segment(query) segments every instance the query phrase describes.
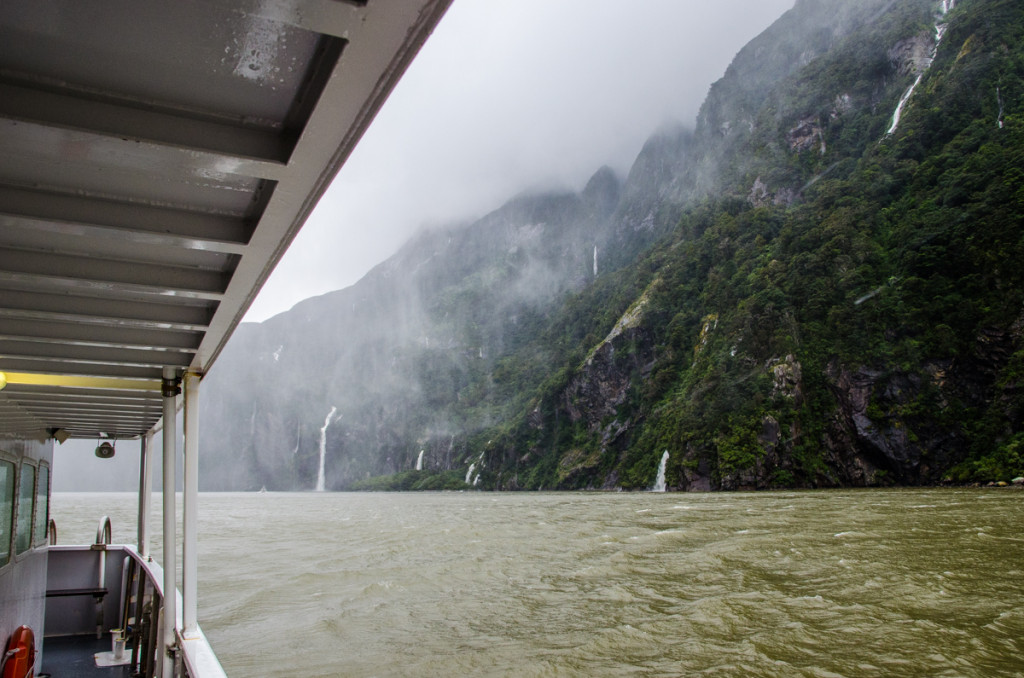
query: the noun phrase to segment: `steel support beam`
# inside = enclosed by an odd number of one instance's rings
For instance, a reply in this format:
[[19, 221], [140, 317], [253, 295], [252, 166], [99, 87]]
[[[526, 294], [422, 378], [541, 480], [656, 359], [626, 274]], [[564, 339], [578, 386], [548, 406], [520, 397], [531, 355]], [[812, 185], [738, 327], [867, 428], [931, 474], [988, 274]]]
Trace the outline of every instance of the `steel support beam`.
[[194, 331], [130, 327], [68, 321], [54, 321], [32, 318], [5, 317], [0, 328], [0, 339], [7, 339], [37, 342], [50, 345], [54, 342], [68, 342], [72, 339], [76, 345], [114, 347], [130, 349], [191, 353], [201, 340], [201, 333]]
[[35, 251], [0, 248], [0, 279], [15, 281], [49, 281], [54, 285], [73, 287], [108, 285], [145, 294], [161, 295], [169, 292], [200, 299], [218, 299], [226, 288], [230, 275], [227, 271], [202, 270], [170, 265], [99, 259]]
[[[39, 128], [79, 137], [86, 135], [98, 137], [102, 143], [142, 146], [157, 146], [191, 157], [211, 156], [238, 168], [240, 173], [273, 177], [287, 161], [294, 149], [294, 140], [272, 128], [258, 128], [158, 111], [113, 101], [108, 102], [0, 82], [0, 115], [19, 124], [12, 127], [17, 134], [29, 140], [40, 138]], [[17, 147], [17, 140], [7, 142]]]
[[200, 375], [189, 371], [184, 377], [184, 482], [183, 503], [183, 592], [183, 637], [188, 638], [194, 637], [197, 633], [197, 520], [198, 498], [198, 446], [199, 438], [198, 411]]
[[118, 300], [117, 304], [111, 304], [110, 300], [97, 291], [91, 292], [101, 296], [76, 295], [0, 290], [0, 317], [90, 324], [117, 327], [131, 327], [147, 329], [203, 332], [208, 326], [216, 306], [210, 302], [199, 302], [194, 305], [173, 305], [169, 303], [160, 303], [149, 296], [142, 300], [130, 298], [120, 290], [115, 296]]
[[254, 227], [253, 220], [242, 217], [140, 204], [97, 200], [74, 195], [0, 186], [0, 226], [15, 228], [29, 228], [50, 234], [53, 238], [73, 236], [94, 238], [101, 241], [114, 239], [142, 244], [239, 254], [243, 254]]
[[150, 527], [149, 520], [151, 512], [152, 492], [153, 433], [148, 433], [140, 438], [141, 449], [139, 494], [138, 503], [138, 519], [137, 524], [138, 530], [137, 541], [139, 554], [144, 558], [149, 558], [150, 550]]
[[158, 652], [162, 665], [164, 678], [171, 678], [174, 673], [174, 650], [177, 634], [176, 585], [176, 504], [175, 491], [176, 469], [176, 396], [179, 391], [176, 369], [168, 367], [163, 369], [163, 574], [163, 601], [162, 630]]

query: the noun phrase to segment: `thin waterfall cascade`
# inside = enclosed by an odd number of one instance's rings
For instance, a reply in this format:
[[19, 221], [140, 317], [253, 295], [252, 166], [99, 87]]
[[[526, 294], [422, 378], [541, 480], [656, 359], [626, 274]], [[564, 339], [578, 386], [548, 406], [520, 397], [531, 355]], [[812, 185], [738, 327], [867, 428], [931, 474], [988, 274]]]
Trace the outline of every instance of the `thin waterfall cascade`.
[[326, 433], [332, 418], [337, 413], [337, 408], [333, 405], [330, 410], [325, 419], [324, 426], [320, 429], [319, 458], [319, 465], [316, 489], [317, 493], [325, 491], [325, 465], [326, 443]]
[[924, 74], [930, 67], [938, 52], [939, 46], [949, 25], [943, 21], [946, 16], [955, 6], [957, 0], [941, 0], [940, 11], [940, 16], [935, 26], [935, 44], [931, 54], [924, 68], [901, 98], [893, 115], [890, 126], [886, 132], [886, 136], [893, 134], [898, 126], [904, 109], [914, 91], [923, 79]]
[[909, 100], [914, 91], [923, 78], [923, 74], [918, 75], [914, 82], [901, 98], [893, 115], [890, 127], [886, 133], [887, 136], [893, 134], [897, 128], [901, 118], [902, 112], [906, 104]]
[[996, 91], [998, 106], [997, 124], [999, 129], [1003, 129], [1004, 125], [1003, 119], [1004, 115], [1004, 103], [1000, 91], [1000, 87], [997, 86]]
[[415, 468], [416, 471], [422, 471], [422, 465], [424, 453], [424, 450], [420, 450], [417, 460]]
[[593, 274], [595, 278], [598, 276], [598, 249], [595, 244], [593, 252]]
[[657, 474], [656, 480], [651, 492], [657, 492], [664, 493], [666, 490], [666, 467], [670, 454], [666, 449], [663, 453]]
[[470, 484], [475, 468], [475, 463], [471, 463], [467, 471], [464, 482], [467, 484]]

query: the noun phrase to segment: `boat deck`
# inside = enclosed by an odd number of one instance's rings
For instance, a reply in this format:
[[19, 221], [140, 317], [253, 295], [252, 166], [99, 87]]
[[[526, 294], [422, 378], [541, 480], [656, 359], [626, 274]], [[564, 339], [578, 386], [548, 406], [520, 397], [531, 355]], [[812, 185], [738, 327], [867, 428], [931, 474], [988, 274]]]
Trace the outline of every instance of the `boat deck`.
[[94, 655], [101, 652], [109, 652], [111, 648], [110, 636], [106, 634], [98, 640], [93, 633], [89, 635], [63, 636], [45, 638], [42, 671], [53, 678], [129, 678], [131, 674], [129, 665], [109, 667], [97, 667]]

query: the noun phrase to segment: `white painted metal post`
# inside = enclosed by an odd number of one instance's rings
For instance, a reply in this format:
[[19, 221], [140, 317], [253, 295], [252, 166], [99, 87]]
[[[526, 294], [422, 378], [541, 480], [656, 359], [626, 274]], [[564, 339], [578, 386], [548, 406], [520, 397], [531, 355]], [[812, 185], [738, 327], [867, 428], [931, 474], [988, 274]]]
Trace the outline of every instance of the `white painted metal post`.
[[153, 435], [151, 431], [141, 438], [141, 445], [138, 528], [137, 542], [139, 554], [144, 558], [148, 558], [150, 554], [150, 548], [151, 534], [150, 525], [153, 465]]
[[183, 525], [183, 635], [187, 638], [195, 636], [197, 629], [197, 534], [198, 474], [198, 409], [200, 378], [198, 374], [189, 372], [184, 375], [184, 462]]
[[176, 456], [176, 406], [175, 397], [179, 391], [177, 375], [173, 368], [165, 367], [163, 371], [163, 576], [163, 595], [162, 633], [159, 651], [162, 668], [162, 678], [171, 678], [174, 674], [174, 657], [169, 650], [175, 646], [177, 626], [176, 593], [176, 508], [175, 504]]

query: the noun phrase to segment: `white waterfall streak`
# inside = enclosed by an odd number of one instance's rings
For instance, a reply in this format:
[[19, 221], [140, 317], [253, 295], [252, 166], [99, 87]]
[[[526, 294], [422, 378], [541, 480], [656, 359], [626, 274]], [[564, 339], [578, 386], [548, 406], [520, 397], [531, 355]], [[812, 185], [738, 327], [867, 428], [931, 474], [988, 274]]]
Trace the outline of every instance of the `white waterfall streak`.
[[465, 481], [464, 481], [467, 485], [471, 483], [473, 472], [475, 469], [475, 463], [471, 463], [468, 469], [465, 477]]
[[923, 78], [923, 73], [916, 78], [914, 82], [901, 98], [893, 115], [890, 126], [885, 135], [890, 135], [894, 133], [900, 121], [903, 109], [906, 104], [909, 100], [915, 89]]
[[417, 460], [415, 468], [416, 471], [422, 471], [422, 465], [424, 453], [424, 450], [420, 450]]
[[922, 71], [901, 98], [893, 115], [890, 126], [886, 133], [886, 137], [893, 134], [897, 128], [904, 108], [918, 85], [922, 81], [924, 73], [930, 68], [932, 62], [937, 55], [939, 46], [949, 25], [942, 20], [955, 6], [956, 0], [941, 0], [940, 17], [935, 26], [935, 46]]
[[1003, 129], [1004, 124], [1003, 120], [1004, 112], [1004, 104], [1001, 95], [999, 86], [997, 86], [996, 90], [998, 106], [999, 107], [997, 119], [997, 124], [999, 129]]
[[593, 254], [593, 274], [595, 278], [598, 276], [598, 249], [595, 244]]
[[316, 487], [316, 491], [321, 492], [325, 491], [325, 464], [326, 442], [326, 431], [330, 424], [332, 418], [337, 411], [336, 407], [332, 406], [330, 411], [325, 418], [324, 426], [320, 429], [319, 460], [319, 467]]
[[660, 492], [662, 493], [666, 491], [666, 470], [667, 462], [670, 456], [668, 451], [666, 449], [662, 456], [661, 461], [659, 466], [655, 483], [652, 489], [653, 492]]

